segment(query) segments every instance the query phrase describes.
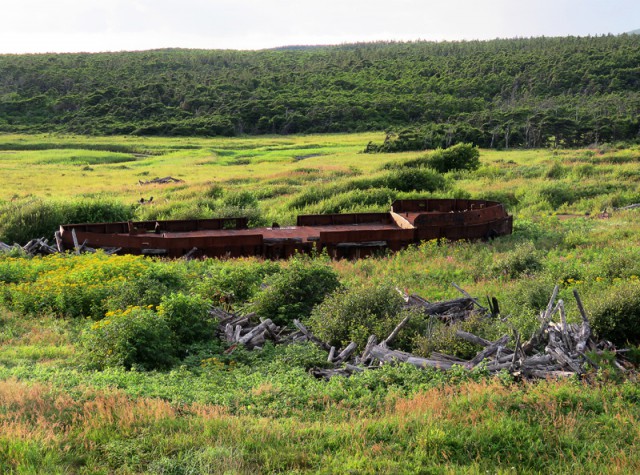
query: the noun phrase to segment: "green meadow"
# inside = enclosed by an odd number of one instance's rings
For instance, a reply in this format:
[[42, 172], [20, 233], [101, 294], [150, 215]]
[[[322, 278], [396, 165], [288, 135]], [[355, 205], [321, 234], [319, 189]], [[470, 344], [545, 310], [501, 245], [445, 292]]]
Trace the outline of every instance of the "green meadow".
[[[317, 334], [339, 346], [376, 331], [382, 337], [403, 318], [396, 287], [434, 301], [458, 297], [453, 281], [478, 298], [497, 297], [501, 311], [498, 317], [473, 319], [450, 328], [417, 315], [397, 345], [422, 356], [437, 350], [467, 358], [479, 350], [452, 335], [459, 328], [493, 340], [505, 334], [529, 337], [556, 284], [566, 304], [569, 322], [580, 320], [571, 292], [579, 290], [596, 334], [627, 350], [633, 364], [640, 358], [640, 209], [618, 209], [640, 202], [640, 146], [606, 144], [582, 149], [480, 150], [480, 168], [442, 173], [408, 165], [435, 152], [364, 154], [368, 142], [382, 143], [383, 133], [213, 138], [94, 137], [63, 135], [0, 135], [0, 241], [23, 243], [34, 237], [51, 237], [59, 224], [70, 222], [248, 216], [252, 225], [293, 224], [297, 214], [387, 210], [394, 199], [439, 197], [484, 198], [502, 201], [514, 217], [514, 234], [487, 242], [426, 242], [395, 254], [383, 254], [357, 261], [332, 261], [323, 255], [273, 262], [257, 259], [176, 261], [99, 254], [28, 257], [16, 251], [0, 254], [0, 473], [154, 474], [254, 473], [637, 473], [640, 469], [640, 389], [635, 372], [620, 372], [607, 353], [589, 355], [598, 364], [582, 379], [529, 382], [515, 380], [505, 373], [492, 378], [483, 370], [421, 370], [402, 364], [326, 381], [315, 379], [307, 370], [326, 365], [326, 354], [311, 345], [267, 345], [260, 351], [233, 350], [215, 337], [207, 309], [212, 304], [239, 313], [253, 312], [286, 324], [299, 317]], [[166, 185], [140, 183], [167, 175], [183, 181]]]

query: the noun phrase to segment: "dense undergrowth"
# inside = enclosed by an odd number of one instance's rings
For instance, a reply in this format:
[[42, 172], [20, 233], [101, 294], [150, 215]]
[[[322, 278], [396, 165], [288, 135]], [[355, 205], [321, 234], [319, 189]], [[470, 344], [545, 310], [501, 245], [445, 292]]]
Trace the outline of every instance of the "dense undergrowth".
[[[221, 142], [206, 142], [191, 150], [192, 160], [174, 152], [140, 158], [129, 171], [92, 164], [103, 177], [86, 176], [87, 186], [108, 179], [115, 190], [106, 195], [72, 192], [73, 202], [65, 204], [44, 194], [1, 198], [0, 241], [25, 224], [46, 222], [42, 209], [51, 211], [51, 225], [67, 216], [85, 220], [120, 219], [250, 211], [255, 223], [291, 223], [295, 214], [321, 210], [386, 210], [391, 198], [445, 196], [494, 198], [504, 202], [515, 215], [513, 235], [486, 242], [425, 242], [401, 252], [354, 261], [331, 261], [322, 255], [275, 262], [256, 259], [177, 261], [98, 254], [28, 257], [15, 252], [0, 255], [0, 471], [11, 473], [248, 473], [265, 472], [442, 473], [577, 473], [632, 473], [638, 471], [638, 385], [633, 375], [623, 375], [601, 355], [590, 355], [600, 365], [581, 381], [520, 383], [505, 375], [490, 379], [481, 368], [471, 372], [459, 369], [446, 373], [400, 365], [324, 382], [308, 374], [308, 368], [326, 365], [326, 354], [311, 345], [266, 345], [261, 352], [232, 348], [216, 338], [208, 307], [213, 304], [238, 313], [254, 312], [285, 325], [300, 317], [317, 335], [340, 346], [353, 339], [361, 345], [371, 332], [383, 337], [405, 316], [396, 287], [434, 301], [458, 297], [453, 281], [480, 298], [497, 297], [501, 311], [498, 317], [472, 319], [459, 326], [492, 340], [506, 333], [530, 336], [555, 284], [560, 286], [570, 322], [579, 319], [571, 291], [579, 290], [597, 335], [633, 349], [628, 356], [634, 360], [640, 340], [640, 251], [638, 210], [616, 211], [612, 208], [640, 201], [637, 149], [612, 147], [590, 150], [481, 153], [479, 168], [441, 173], [423, 167], [428, 155], [350, 155], [335, 144], [322, 147], [320, 137], [311, 137], [312, 150], [299, 143], [268, 145], [280, 149], [251, 157], [251, 165], [226, 165], [229, 154], [215, 155], [220, 163], [203, 165], [219, 175], [214, 179], [184, 170], [185, 184], [153, 189], [128, 188], [131, 176], [181, 162], [208, 160], [198, 153]], [[424, 356], [435, 350], [467, 357], [479, 349], [454, 338], [452, 329], [421, 315], [415, 315], [395, 345]], [[417, 171], [441, 183], [436, 191], [392, 187], [390, 179], [399, 170]], [[0, 156], [8, 182], [24, 180], [9, 154]], [[77, 163], [40, 164], [31, 173], [55, 169], [59, 175], [75, 172]], [[253, 145], [241, 141], [226, 144], [228, 153], [247, 154]], [[152, 206], [137, 206], [129, 203], [142, 192], [156, 194]], [[300, 164], [290, 159], [310, 151], [327, 153]], [[253, 178], [240, 177], [233, 167], [255, 169]], [[66, 176], [58, 189], [69, 194]], [[362, 150], [362, 139], [347, 150]], [[597, 217], [605, 209], [610, 217]]]

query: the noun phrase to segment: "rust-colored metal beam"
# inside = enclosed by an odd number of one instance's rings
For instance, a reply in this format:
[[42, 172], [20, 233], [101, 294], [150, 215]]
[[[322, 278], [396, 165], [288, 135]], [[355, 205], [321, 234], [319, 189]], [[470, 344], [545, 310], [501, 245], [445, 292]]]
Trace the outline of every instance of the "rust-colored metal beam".
[[298, 252], [309, 253], [315, 248], [319, 250], [326, 249], [334, 258], [359, 258], [385, 249], [396, 251], [420, 241], [433, 239], [464, 240], [486, 239], [512, 233], [512, 218], [501, 203], [485, 200], [430, 199], [426, 200], [399, 200], [394, 202], [390, 213], [360, 213], [298, 216], [297, 226], [248, 229], [247, 218], [230, 218], [195, 220], [152, 221], [61, 225], [60, 232], [62, 243], [68, 248], [73, 247], [73, 231], [80, 242], [86, 241], [89, 247], [121, 247], [120, 253], [160, 255], [178, 257], [198, 249], [201, 256], [217, 257], [259, 256], [272, 259], [285, 258]]

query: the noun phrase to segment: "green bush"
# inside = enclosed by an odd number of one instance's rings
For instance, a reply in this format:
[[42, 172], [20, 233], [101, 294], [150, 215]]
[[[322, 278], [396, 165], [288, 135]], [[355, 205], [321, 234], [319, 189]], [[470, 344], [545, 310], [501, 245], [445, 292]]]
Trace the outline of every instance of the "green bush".
[[265, 277], [278, 272], [280, 268], [277, 263], [270, 261], [261, 262], [243, 261], [236, 261], [232, 263], [222, 263], [218, 261], [214, 261], [217, 267], [206, 270], [206, 274], [191, 289], [205, 299], [216, 304], [228, 304], [243, 303], [252, 299], [259, 289]]
[[391, 189], [407, 192], [414, 191], [426, 191], [431, 192], [444, 189], [446, 185], [446, 181], [442, 175], [427, 168], [405, 168], [391, 171], [386, 178], [386, 186]]
[[218, 183], [212, 183], [204, 192], [203, 194], [206, 198], [217, 199], [221, 198], [224, 194], [224, 189], [222, 185]]
[[363, 211], [388, 209], [391, 203], [397, 196], [399, 192], [386, 188], [378, 188], [380, 189], [360, 190], [356, 189], [348, 192], [336, 194], [304, 209], [305, 213], [316, 214], [324, 214]]
[[542, 256], [540, 251], [537, 251], [533, 243], [529, 241], [517, 244], [515, 248], [496, 260], [492, 268], [492, 272], [513, 279], [517, 278], [522, 275], [530, 275], [542, 270]]
[[441, 173], [457, 170], [477, 170], [480, 165], [480, 156], [479, 149], [471, 144], [465, 143], [461, 143], [445, 149], [437, 149], [429, 155], [428, 162], [428, 166]]
[[640, 343], [640, 282], [627, 281], [611, 288], [591, 306], [591, 320], [593, 329], [599, 338], [603, 338], [609, 340], [615, 344], [621, 346], [629, 343], [636, 344]]
[[551, 165], [545, 173], [545, 177], [549, 179], [560, 179], [564, 177], [568, 174], [568, 169], [559, 162], [555, 162], [555, 163]]
[[135, 207], [111, 200], [79, 200], [74, 202], [61, 204], [61, 210], [64, 222], [58, 224], [85, 223], [117, 222], [132, 219]]
[[319, 305], [313, 311], [309, 321], [309, 325], [317, 337], [335, 346], [344, 346], [351, 341], [357, 342], [361, 349], [371, 334], [375, 334], [379, 338], [385, 338], [402, 319], [403, 299], [393, 286], [383, 284], [373, 288], [363, 287], [339, 290], [330, 295]]
[[165, 320], [166, 323], [175, 336], [177, 343], [181, 350], [192, 344], [212, 339], [215, 335], [215, 325], [213, 320], [209, 314], [210, 303], [201, 297], [186, 295], [182, 293], [173, 293], [162, 297], [161, 303], [157, 309], [158, 315]]
[[174, 363], [176, 351], [173, 335], [166, 321], [149, 308], [134, 306], [122, 311], [108, 312], [104, 319], [94, 323], [81, 334], [81, 341], [86, 362], [89, 366], [101, 369], [109, 367], [123, 367], [127, 369], [137, 368], [145, 370], [162, 369], [168, 368]]
[[164, 296], [183, 289], [188, 285], [185, 276], [174, 267], [169, 267], [158, 263], [145, 269], [138, 275], [121, 282], [121, 284], [113, 288], [111, 293], [105, 302], [106, 309], [112, 311], [120, 310], [134, 305], [147, 306], [158, 306], [161, 302]]
[[266, 287], [256, 295], [252, 303], [252, 308], [259, 316], [270, 319], [278, 325], [287, 325], [295, 319], [303, 319], [309, 316], [314, 306], [322, 302], [325, 296], [337, 289], [340, 285], [337, 274], [325, 261], [303, 257], [294, 257], [281, 272], [271, 275], [265, 279]]

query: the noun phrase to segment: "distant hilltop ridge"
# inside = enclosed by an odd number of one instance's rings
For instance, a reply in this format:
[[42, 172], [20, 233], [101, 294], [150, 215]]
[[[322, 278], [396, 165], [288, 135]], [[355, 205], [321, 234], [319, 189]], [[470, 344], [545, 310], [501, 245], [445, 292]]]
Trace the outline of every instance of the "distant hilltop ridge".
[[640, 29], [636, 29], [636, 30], [631, 31], [626, 34], [636, 35], [640, 35]]
[[320, 47], [295, 45], [276, 50], [249, 51], [184, 49], [85, 54], [0, 55], [0, 132], [51, 132], [108, 135], [215, 136], [383, 131], [402, 134], [408, 129], [423, 148], [447, 147], [462, 142], [489, 148], [579, 146], [636, 139], [640, 125], [640, 35], [608, 35], [588, 37], [497, 39], [489, 41], [435, 42], [377, 42]]

